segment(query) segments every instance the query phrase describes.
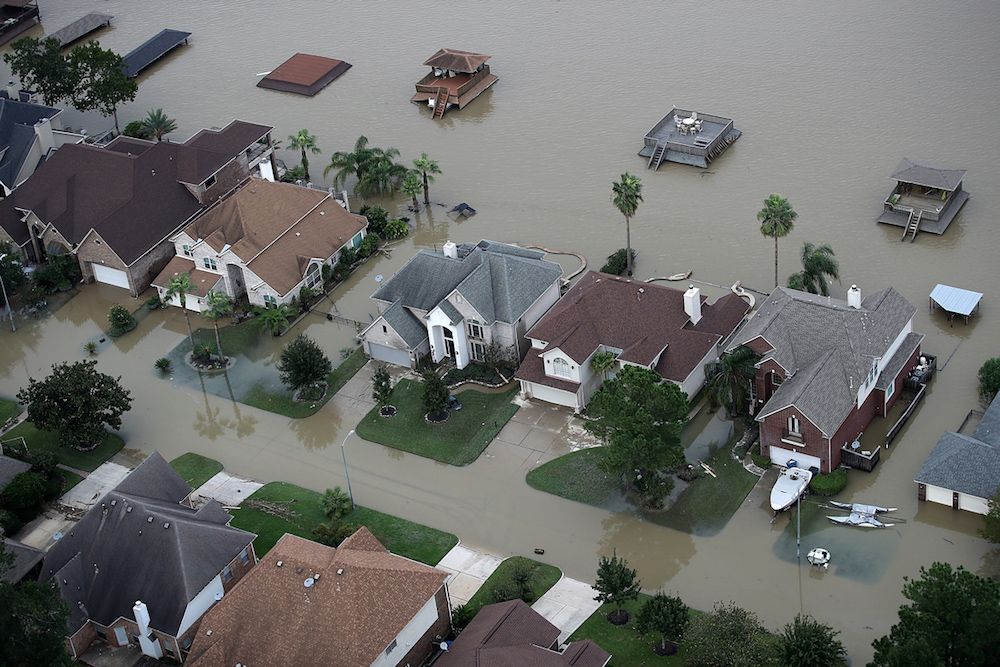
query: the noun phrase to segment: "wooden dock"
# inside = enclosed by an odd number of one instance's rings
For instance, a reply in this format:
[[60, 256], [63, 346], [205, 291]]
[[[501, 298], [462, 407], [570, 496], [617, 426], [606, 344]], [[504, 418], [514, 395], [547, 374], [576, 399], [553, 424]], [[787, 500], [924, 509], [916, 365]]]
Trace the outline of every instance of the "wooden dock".
[[62, 47], [64, 48], [97, 30], [109, 26], [114, 17], [112, 15], [94, 12], [86, 15], [61, 29], [45, 37], [48, 39], [57, 39]]
[[171, 51], [183, 44], [187, 43], [191, 33], [187, 32], [169, 29], [165, 29], [124, 56], [125, 72], [129, 78], [133, 78]]

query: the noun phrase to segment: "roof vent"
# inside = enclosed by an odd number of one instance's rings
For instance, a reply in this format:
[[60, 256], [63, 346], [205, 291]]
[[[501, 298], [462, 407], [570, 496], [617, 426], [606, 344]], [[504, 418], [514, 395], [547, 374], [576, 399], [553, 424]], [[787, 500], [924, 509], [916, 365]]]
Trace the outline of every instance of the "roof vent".
[[325, 211], [320, 211], [320, 213], [318, 214], [322, 215], [320, 216], [325, 215]]
[[282, 567], [283, 563], [283, 561], [279, 560], [276, 562], [276, 566], [278, 567]]
[[155, 169], [152, 169], [151, 171], [151, 175], [154, 176], [156, 175], [156, 173]]
[[139, 531], [138, 529], [138, 535], [141, 536], [142, 534], [141, 528]]
[[126, 512], [129, 513], [131, 513], [133, 509], [132, 506], [127, 506], [126, 508]]
[[300, 237], [301, 235], [301, 233], [299, 232], [297, 232], [295, 233], [296, 237]]
[[163, 527], [164, 529], [168, 529], [170, 525], [170, 523], [168, 522], [164, 522]]
[[315, 582], [314, 578], [310, 577], [309, 577], [304, 580], [304, 587], [306, 588], [312, 588]]
[[221, 601], [223, 599], [223, 595], [225, 595], [221, 592], [217, 592], [214, 596], [214, 600], [217, 602]]
[[117, 502], [117, 500], [112, 500], [111, 499], [110, 504], [112, 507], [116, 506]]
[[213, 632], [211, 629], [210, 629], [206, 631], [206, 636], [211, 636]]
[[342, 568], [338, 568], [336, 572], [337, 575], [343, 575], [344, 571], [344, 569]]
[[148, 516], [147, 519], [147, 523], [152, 523], [154, 519], [154, 517], [152, 516]]
[[313, 579], [318, 581], [320, 578], [320, 573], [317, 573], [313, 575]]

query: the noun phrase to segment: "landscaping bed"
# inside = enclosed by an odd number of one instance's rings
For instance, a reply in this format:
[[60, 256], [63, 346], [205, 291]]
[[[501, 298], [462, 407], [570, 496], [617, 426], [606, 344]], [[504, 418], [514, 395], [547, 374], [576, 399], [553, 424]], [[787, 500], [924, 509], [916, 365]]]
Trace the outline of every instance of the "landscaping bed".
[[483, 606], [514, 598], [503, 595], [499, 596], [507, 599], [499, 601], [495, 591], [509, 591], [516, 590], [517, 586], [511, 576], [520, 566], [530, 571], [530, 592], [525, 601], [529, 604], [533, 603], [558, 582], [562, 575], [561, 570], [554, 566], [542, 563], [526, 557], [516, 556], [504, 560], [473, 596], [466, 605], [470, 615], [474, 615]]
[[51, 451], [56, 455], [58, 462], [67, 466], [90, 472], [94, 470], [109, 459], [123, 447], [124, 441], [116, 434], [108, 433], [97, 447], [89, 451], [80, 451], [73, 448], [59, 445], [57, 433], [37, 430], [30, 422], [23, 422], [2, 436], [2, 440], [23, 437], [29, 451]]
[[[259, 558], [263, 557], [285, 532], [312, 540], [312, 529], [328, 520], [321, 508], [322, 494], [314, 491], [283, 482], [272, 482], [265, 485], [246, 500], [240, 509], [234, 511], [231, 525], [258, 534], [253, 546]], [[357, 507], [342, 519], [347, 523], [367, 527], [390, 552], [435, 566], [447, 552], [459, 542], [455, 535], [361, 506]], [[254, 501], [262, 501], [288, 508], [290, 517], [282, 518], [266, 512], [254, 506]]]
[[604, 507], [612, 497], [620, 492], [620, 482], [599, 468], [599, 464], [605, 455], [605, 451], [601, 446], [573, 452], [548, 462], [530, 471], [526, 477], [527, 483], [533, 488], [572, 500], [600, 507]]
[[359, 346], [349, 355], [327, 376], [325, 393], [322, 398], [309, 402], [297, 401], [292, 392], [286, 389], [278, 391], [269, 390], [262, 384], [255, 385], [242, 397], [241, 402], [247, 405], [297, 419], [308, 417], [314, 414], [340, 390], [367, 362], [368, 358]]
[[[498, 371], [490, 368], [483, 364], [472, 362], [462, 369], [452, 368], [443, 377], [446, 384], [451, 387], [470, 381], [496, 387], [506, 384], [509, 380], [505, 381]], [[514, 369], [502, 369], [503, 374], [508, 378], [513, 377]]]
[[396, 415], [390, 419], [379, 416], [379, 408], [373, 408], [358, 425], [357, 432], [363, 439], [453, 465], [466, 465], [474, 461], [519, 408], [510, 401], [518, 389], [514, 388], [504, 392], [486, 393], [471, 389], [460, 392], [458, 397], [463, 406], [463, 410], [451, 412], [447, 422], [434, 424], [425, 421], [425, 410], [423, 406], [423, 388], [420, 382], [404, 379], [398, 382], [392, 393], [391, 402], [397, 409]]
[[170, 464], [192, 489], [196, 489], [223, 470], [223, 465], [216, 460], [194, 453], [188, 452], [172, 460]]

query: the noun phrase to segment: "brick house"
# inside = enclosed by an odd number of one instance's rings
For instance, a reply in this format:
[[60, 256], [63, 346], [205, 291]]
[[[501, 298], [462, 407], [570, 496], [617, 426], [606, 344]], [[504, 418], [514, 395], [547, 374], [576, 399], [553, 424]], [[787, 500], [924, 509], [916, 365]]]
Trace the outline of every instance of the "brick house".
[[187, 504], [192, 490], [158, 453], [153, 453], [87, 512], [45, 555], [39, 581], [53, 581], [70, 612], [65, 646], [72, 657], [79, 658], [96, 639], [113, 646], [138, 645], [144, 654], [155, 658], [166, 656], [182, 662], [203, 614], [224, 596], [255, 565], [254, 534], [228, 526], [231, 516], [214, 500], [196, 510]]
[[297, 666], [378, 667], [420, 667], [432, 652], [434, 643], [446, 638], [451, 627], [446, 572], [392, 554], [363, 526], [335, 549], [286, 533], [241, 583], [203, 618], [189, 657], [191, 667], [231, 667], [238, 664], [265, 667]]
[[84, 135], [63, 131], [61, 120], [62, 109], [11, 99], [4, 92], [0, 97], [0, 196], [5, 197], [28, 178], [48, 156], [49, 152], [67, 144], [77, 144], [84, 141]]
[[[584, 275], [526, 335], [533, 346], [516, 373], [523, 395], [581, 410], [603, 383], [625, 365], [634, 365], [653, 370], [665, 379], [678, 385], [689, 396], [694, 396], [704, 384], [706, 366], [716, 361], [724, 344], [742, 322], [750, 308], [749, 304], [735, 294], [727, 294], [712, 304], [692, 285], [686, 292], [666, 286], [639, 282], [608, 274], [591, 271]], [[594, 371], [590, 363], [596, 353], [607, 351], [615, 356], [615, 366], [603, 375]]]
[[761, 453], [783, 467], [792, 458], [805, 467], [818, 467], [824, 474], [840, 466], [841, 448], [859, 438], [876, 416], [884, 416], [896, 401], [908, 374], [918, 362], [923, 335], [911, 330], [915, 307], [893, 288], [887, 288], [863, 298], [858, 286], [851, 286], [845, 301], [780, 287], [775, 289], [726, 348], [728, 352], [743, 344], [761, 355], [751, 393], [752, 410], [760, 424]]
[[128, 289], [133, 296], [139, 296], [173, 256], [174, 247], [168, 238], [215, 201], [232, 190], [274, 152], [270, 137], [271, 127], [235, 120], [221, 130], [203, 130], [183, 143], [149, 141], [120, 136], [102, 148], [89, 145], [65, 145], [53, 153], [39, 169], [0, 205], [0, 224], [6, 237], [20, 247], [26, 259], [41, 263], [48, 254], [69, 252], [77, 256], [84, 280], [101, 282]]
[[[194, 293], [186, 299], [186, 307], [199, 312], [204, 304], [204, 296], [210, 291], [221, 291], [235, 299], [245, 294], [251, 304], [267, 307], [290, 303], [303, 287], [323, 289], [322, 267], [335, 265], [344, 247], [359, 248], [365, 235], [368, 220], [348, 211], [347, 206], [328, 192], [286, 183], [278, 183], [251, 177], [170, 238], [176, 255], [152, 282], [162, 299], [172, 276], [182, 273], [190, 275]], [[179, 306], [179, 298], [175, 296], [171, 304]]]
[[440, 253], [428, 250], [420, 251], [370, 297], [378, 304], [379, 316], [360, 334], [365, 352], [374, 359], [415, 368], [419, 358], [429, 354], [435, 364], [449, 357], [460, 370], [473, 361], [482, 361], [491, 345], [519, 361], [530, 347], [524, 335], [559, 298], [561, 266], [544, 258], [544, 253], [511, 245], [484, 240], [476, 245], [447, 242]]

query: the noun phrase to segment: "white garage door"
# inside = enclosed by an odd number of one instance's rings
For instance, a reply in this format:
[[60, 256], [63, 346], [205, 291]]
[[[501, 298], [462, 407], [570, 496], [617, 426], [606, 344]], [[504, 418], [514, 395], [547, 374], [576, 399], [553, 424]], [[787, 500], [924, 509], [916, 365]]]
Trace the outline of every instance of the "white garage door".
[[577, 407], [577, 401], [576, 394], [535, 383], [527, 383], [531, 397], [544, 401], [576, 409]]
[[91, 263], [95, 280], [102, 283], [108, 284], [127, 289], [130, 287], [127, 274], [123, 271], [102, 265]]
[[401, 350], [384, 345], [375, 343], [369, 343], [369, 354], [374, 359], [405, 367], [411, 367], [409, 351], [405, 350]]
[[806, 468], [815, 467], [819, 469], [821, 466], [821, 458], [796, 452], [792, 450], [784, 449], [773, 446], [769, 446], [771, 461], [777, 465], [784, 467], [790, 459], [798, 462], [799, 467]]

